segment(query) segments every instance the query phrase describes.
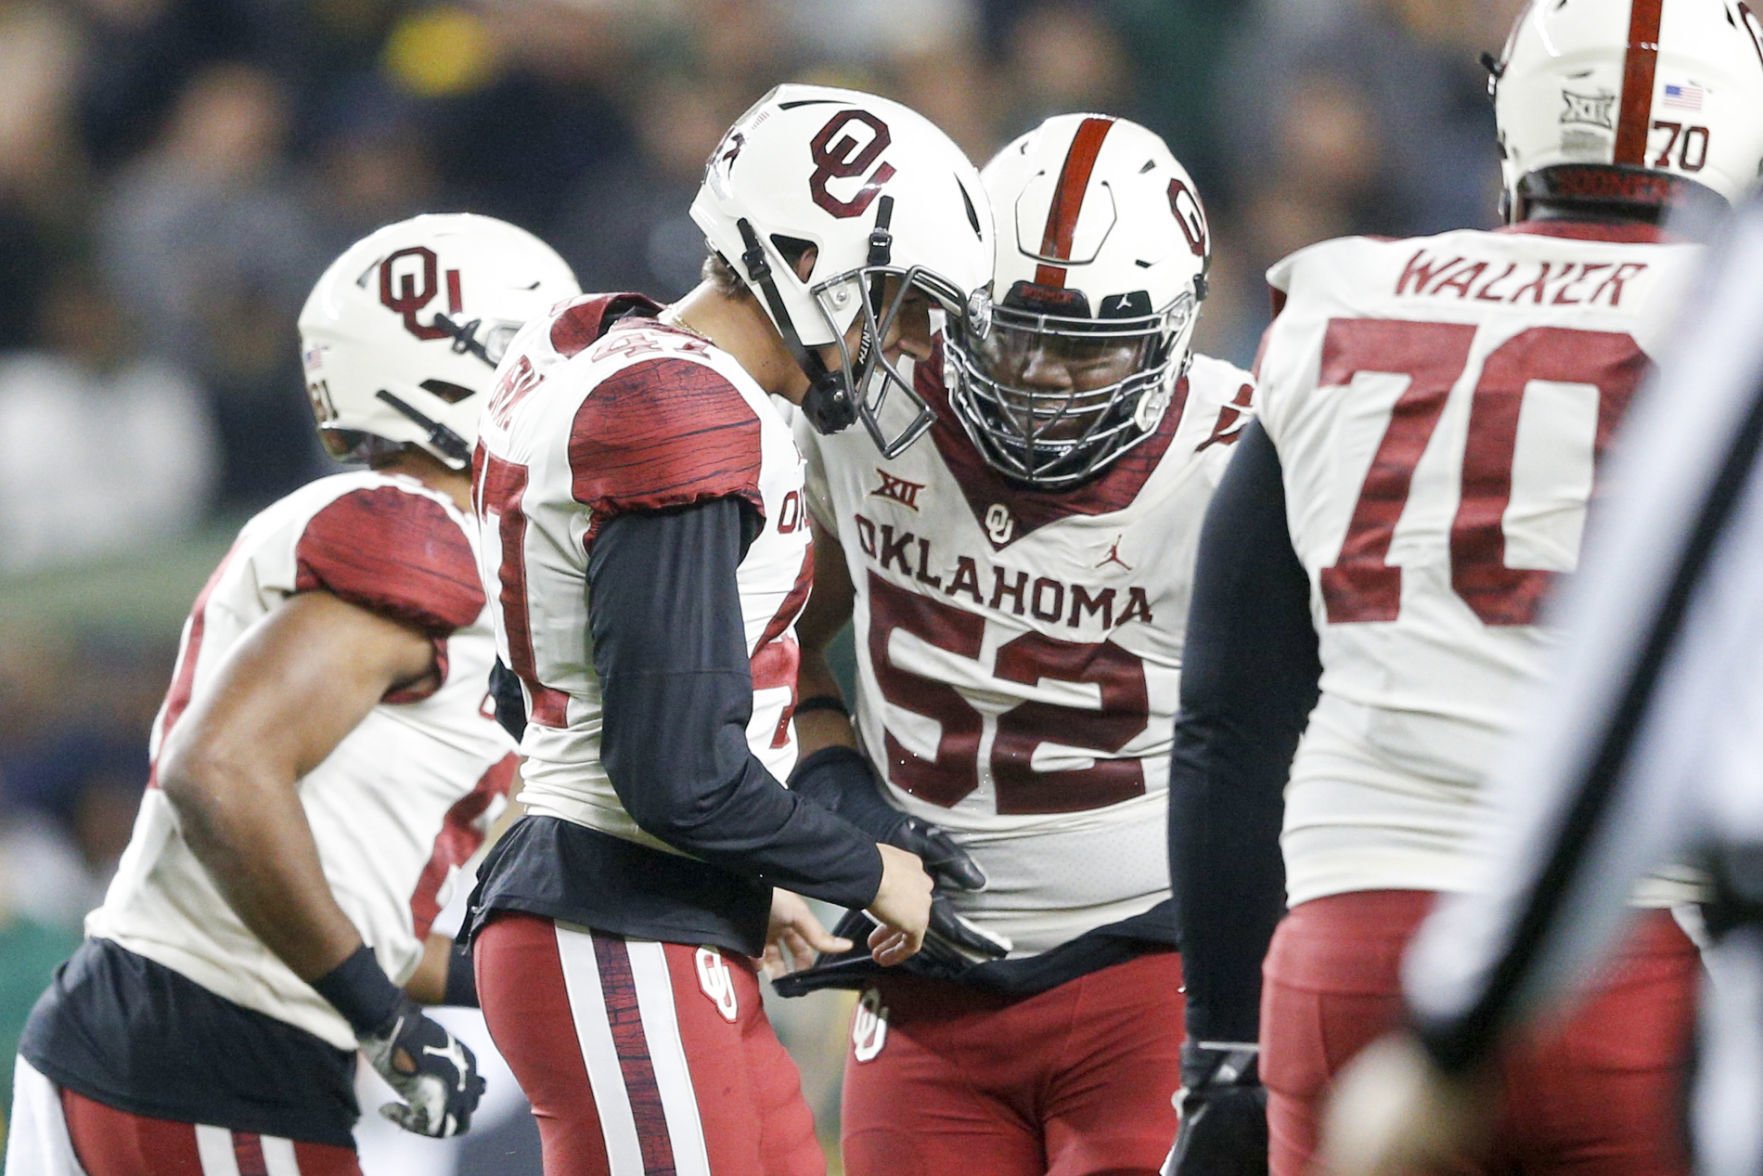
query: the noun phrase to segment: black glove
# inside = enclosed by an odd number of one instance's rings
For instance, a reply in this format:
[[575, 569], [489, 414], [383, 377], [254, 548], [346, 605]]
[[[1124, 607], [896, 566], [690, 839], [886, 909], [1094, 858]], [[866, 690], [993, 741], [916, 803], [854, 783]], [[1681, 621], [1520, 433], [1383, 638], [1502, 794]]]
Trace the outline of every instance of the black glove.
[[485, 1080], [477, 1073], [473, 1052], [405, 996], [392, 1019], [381, 1031], [360, 1036], [361, 1052], [404, 1101], [386, 1103], [379, 1109], [382, 1115], [408, 1132], [442, 1139], [464, 1133], [485, 1088]]
[[312, 982], [313, 988], [342, 1013], [355, 1031], [363, 1055], [404, 1100], [383, 1105], [380, 1113], [406, 1131], [442, 1139], [465, 1132], [486, 1084], [477, 1073], [473, 1053], [397, 988], [380, 968], [370, 947], [361, 946], [335, 968]]
[[1173, 1148], [1163, 1167], [1163, 1176], [1267, 1176], [1269, 1141], [1266, 1114], [1267, 1096], [1258, 1076], [1258, 1050], [1252, 1046], [1217, 1046], [1188, 1042], [1181, 1049], [1182, 1088], [1174, 1100], [1181, 1120]]
[[790, 789], [834, 812], [875, 840], [917, 854], [936, 885], [923, 952], [943, 956], [950, 967], [1002, 958], [1012, 949], [1009, 941], [987, 932], [957, 913], [945, 890], [982, 891], [988, 880], [976, 861], [941, 827], [893, 808], [882, 793], [872, 770], [861, 754], [852, 748], [836, 746], [822, 749], [805, 758], [790, 776]]

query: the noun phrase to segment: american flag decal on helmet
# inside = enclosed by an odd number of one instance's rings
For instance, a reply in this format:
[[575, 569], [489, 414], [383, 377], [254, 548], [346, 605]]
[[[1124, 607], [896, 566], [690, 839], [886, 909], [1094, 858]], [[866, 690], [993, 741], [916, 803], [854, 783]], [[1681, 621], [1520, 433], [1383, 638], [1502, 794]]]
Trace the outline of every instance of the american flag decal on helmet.
[[1703, 87], [1690, 83], [1683, 84], [1668, 84], [1664, 86], [1661, 106], [1696, 111], [1701, 110], [1706, 92]]

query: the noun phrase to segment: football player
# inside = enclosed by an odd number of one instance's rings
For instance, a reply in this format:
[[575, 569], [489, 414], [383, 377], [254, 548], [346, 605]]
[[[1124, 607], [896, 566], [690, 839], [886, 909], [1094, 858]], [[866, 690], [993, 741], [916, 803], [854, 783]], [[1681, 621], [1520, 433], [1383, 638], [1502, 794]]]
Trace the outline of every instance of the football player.
[[[1437, 894], [1473, 887], [1483, 860], [1473, 838], [1486, 819], [1481, 779], [1554, 638], [1537, 611], [1555, 576], [1573, 568], [1600, 455], [1670, 324], [1664, 305], [1699, 250], [1674, 238], [1666, 214], [1723, 208], [1757, 177], [1763, 150], [1763, 54], [1752, 15], [1736, 0], [1547, 0], [1525, 10], [1492, 70], [1508, 226], [1407, 240], [1340, 239], [1301, 250], [1269, 271], [1279, 309], [1259, 357], [1259, 422], [1247, 429], [1209, 515], [1200, 550], [1171, 792], [1171, 868], [1177, 889], [1203, 886], [1207, 897], [1180, 912], [1188, 991], [1184, 1123], [1171, 1170], [1212, 1173], [1233, 1153], [1246, 1165], [1271, 1133], [1271, 1171], [1298, 1176], [1315, 1148], [1318, 1103], [1337, 1069], [1401, 1016], [1397, 960]], [[1671, 870], [1635, 889], [1638, 915], [1621, 960], [1570, 1021], [1517, 1043], [1500, 1057], [1502, 1114], [1492, 1140], [1452, 1171], [1554, 1171], [1596, 1155], [1599, 1173], [1684, 1172], [1674, 1097], [1684, 1067], [1699, 957], [1667, 908], [1698, 896], [1693, 877]]]
[[800, 456], [772, 395], [796, 403], [815, 428], [837, 430], [862, 420], [869, 443], [896, 452], [924, 428], [917, 414], [893, 432], [891, 408], [910, 396], [900, 361], [928, 352], [932, 311], [957, 321], [983, 303], [992, 227], [974, 168], [942, 132], [901, 104], [855, 91], [786, 84], [766, 95], [733, 125], [713, 153], [691, 211], [711, 248], [703, 283], [666, 308], [636, 294], [582, 297], [527, 328], [508, 354], [484, 422], [473, 480], [499, 648], [523, 693], [524, 816], [485, 862], [472, 913], [485, 1018], [538, 1114], [547, 1173], [660, 1172], [782, 1176], [825, 1171], [800, 1083], [761, 1009], [754, 957], [785, 935], [804, 951], [834, 944], [793, 891], [872, 911], [880, 925], [870, 944], [886, 960], [916, 952], [928, 917], [932, 884], [918, 860], [781, 786], [795, 761], [796, 622], [813, 574]]
[[[849, 1174], [1153, 1172], [1167, 1149], [1180, 1036], [1161, 1028], [1182, 998], [1163, 839], [1167, 755], [1181, 667], [1190, 567], [1201, 517], [1251, 400], [1247, 373], [1190, 351], [1209, 261], [1209, 228], [1192, 180], [1156, 134], [1123, 118], [1075, 113], [1050, 119], [999, 152], [982, 174], [997, 226], [991, 322], [948, 322], [936, 356], [915, 366], [917, 394], [934, 412], [928, 443], [900, 455], [878, 453], [864, 438], [796, 432], [808, 461], [818, 582], [807, 612], [798, 722], [805, 753], [792, 787], [835, 804], [878, 835], [918, 849], [942, 880], [927, 951], [901, 969], [860, 950], [783, 984], [787, 992], [830, 983], [862, 987], [847, 1060], [841, 1142]], [[859, 672], [853, 725], [825, 662], [824, 646], [853, 618]]]
[[1403, 967], [1409, 1031], [1366, 1048], [1338, 1080], [1325, 1119], [1324, 1152], [1334, 1172], [1394, 1176], [1449, 1156], [1448, 1142], [1485, 1128], [1485, 1070], [1502, 1036], [1567, 1000], [1622, 928], [1627, 889], [1648, 867], [1687, 848], [1713, 864], [1715, 899], [1702, 909], [1710, 939], [1692, 1117], [1697, 1171], [1708, 1176], [1752, 1176], [1763, 1169], [1763, 1131], [1752, 1096], [1761, 1073], [1758, 966], [1763, 965], [1758, 740], [1763, 731], [1763, 595], [1756, 590], [1763, 559], [1763, 284], [1763, 201], [1753, 197], [1725, 235], [1661, 364], [1661, 377], [1638, 401], [1611, 460], [1612, 500], [1600, 515], [1580, 570], [1553, 607], [1569, 629], [1542, 695], [1490, 784], [1490, 801], [1506, 819], [1490, 856], [1490, 888], [1443, 901], [1422, 927]]
[[469, 455], [496, 361], [521, 323], [580, 290], [569, 268], [551, 249], [515, 226], [477, 215], [426, 215], [382, 228], [349, 248], [321, 276], [298, 319], [307, 383], [321, 438], [332, 454], [368, 467], [311, 482], [250, 520], [193, 604], [169, 690], [151, 733], [151, 771], [135, 830], [103, 905], [87, 918], [87, 938], [38, 1003], [21, 1042], [9, 1169], [60, 1176], [117, 1176], [152, 1172], [356, 1174], [354, 1064], [360, 1050], [404, 1100], [381, 1109], [407, 1130], [440, 1138], [465, 1130], [481, 1090], [471, 1053], [415, 1003], [473, 1002], [471, 966], [445, 942], [424, 943], [457, 867], [481, 842], [513, 779], [514, 748], [485, 703], [494, 650], [469, 517]]

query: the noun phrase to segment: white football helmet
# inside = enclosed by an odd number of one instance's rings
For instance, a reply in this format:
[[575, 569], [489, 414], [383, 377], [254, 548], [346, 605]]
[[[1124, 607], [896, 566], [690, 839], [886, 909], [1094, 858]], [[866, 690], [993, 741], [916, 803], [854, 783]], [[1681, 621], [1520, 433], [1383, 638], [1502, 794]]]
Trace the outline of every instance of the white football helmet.
[[[984, 290], [992, 259], [992, 225], [976, 171], [961, 150], [933, 124], [898, 102], [860, 92], [813, 85], [779, 85], [746, 112], [726, 133], [710, 159], [691, 213], [714, 249], [752, 291], [811, 383], [801, 407], [821, 432], [836, 432], [860, 418], [887, 456], [899, 454], [929, 426], [931, 413], [879, 346], [912, 289], [929, 296], [948, 318], [985, 317]], [[913, 408], [913, 420], [890, 433], [880, 420], [882, 404], [897, 389]], [[840, 367], [830, 370], [812, 348], [837, 346]], [[798, 278], [795, 266], [811, 245], [817, 254], [806, 280]], [[845, 334], [861, 314], [863, 330], [855, 350], [846, 346]], [[888, 277], [898, 279], [885, 299]]]
[[308, 391], [326, 450], [339, 459], [368, 460], [414, 444], [456, 470], [469, 464], [479, 416], [503, 352], [521, 324], [582, 291], [567, 263], [535, 236], [506, 222], [475, 214], [424, 214], [378, 229], [349, 248], [325, 270], [297, 319]]
[[1530, 201], [1545, 199], [1625, 205], [1661, 205], [1696, 199], [1703, 188], [1732, 203], [1757, 181], [1763, 160], [1763, 25], [1741, 0], [1534, 0], [1517, 21], [1490, 82], [1500, 142], [1508, 219], [1523, 219]]
[[981, 174], [998, 225], [991, 322], [987, 332], [952, 330], [947, 333], [947, 371], [954, 409], [979, 452], [999, 473], [1039, 488], [1058, 489], [1085, 481], [1156, 430], [1187, 367], [1210, 259], [1210, 232], [1194, 183], [1158, 135], [1133, 122], [1095, 113], [1052, 117], [999, 152]]

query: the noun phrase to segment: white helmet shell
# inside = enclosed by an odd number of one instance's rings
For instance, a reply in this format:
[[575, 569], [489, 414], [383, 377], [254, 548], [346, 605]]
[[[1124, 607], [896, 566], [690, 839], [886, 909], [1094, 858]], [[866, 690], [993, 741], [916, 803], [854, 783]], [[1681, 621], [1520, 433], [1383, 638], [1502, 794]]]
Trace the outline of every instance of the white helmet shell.
[[950, 333], [948, 353], [952, 404], [979, 451], [1000, 472], [1023, 483], [1055, 489], [1084, 481], [1155, 431], [1191, 358], [1191, 344], [1210, 260], [1210, 230], [1193, 181], [1159, 136], [1134, 122], [1100, 114], [1068, 114], [1051, 118], [1001, 150], [981, 173], [997, 224], [992, 320], [987, 333]]
[[1506, 196], [1513, 217], [1522, 217], [1528, 200], [1549, 196], [1615, 203], [1660, 203], [1678, 185], [1660, 182], [1666, 176], [1698, 185], [1733, 203], [1757, 181], [1763, 155], [1763, 25], [1741, 0], [1533, 0], [1514, 26], [1492, 82]]
[[497, 362], [519, 326], [581, 290], [568, 264], [537, 237], [506, 222], [476, 214], [425, 214], [382, 227], [353, 245], [326, 269], [309, 296], [298, 318], [307, 387], [321, 437], [334, 457], [363, 459], [413, 444], [455, 469], [468, 466], [480, 412], [491, 388]]
[[[929, 417], [909, 385], [875, 347], [897, 305], [879, 306], [884, 277], [899, 277], [899, 295], [916, 288], [951, 315], [961, 316], [988, 279], [992, 257], [992, 228], [976, 170], [957, 145], [924, 117], [895, 101], [858, 91], [789, 83], [767, 93], [729, 129], [711, 157], [690, 212], [709, 243], [753, 293], [812, 382], [804, 408], [816, 426], [832, 432], [860, 416], [883, 448], [896, 453], [923, 431]], [[899, 435], [884, 438], [878, 412], [891, 386], [917, 407], [916, 421]], [[842, 370], [828, 372], [809, 349], [838, 346]], [[852, 354], [844, 338], [860, 315], [866, 316], [863, 341]], [[810, 245], [816, 254], [805, 280], [794, 268]]]

